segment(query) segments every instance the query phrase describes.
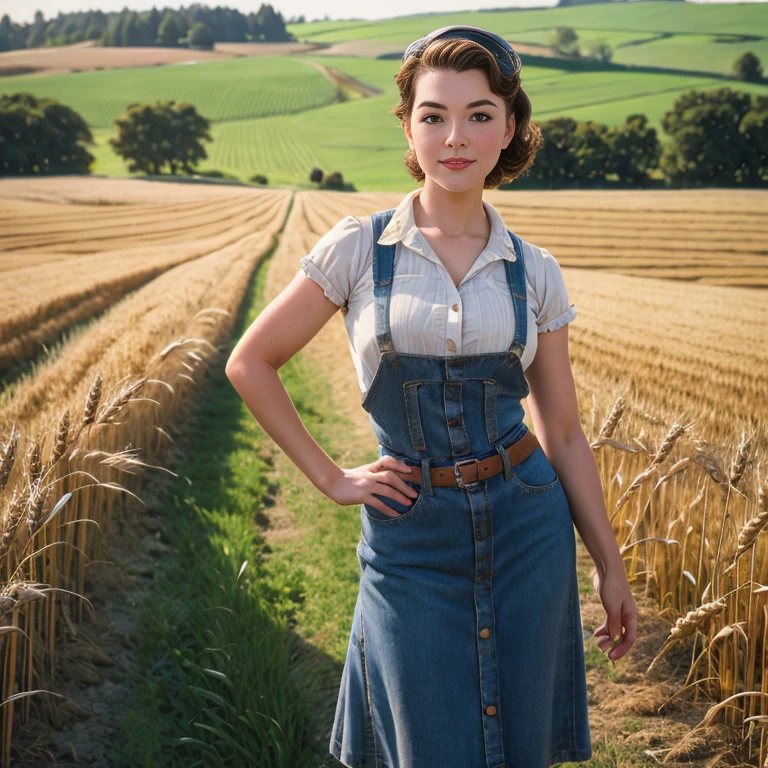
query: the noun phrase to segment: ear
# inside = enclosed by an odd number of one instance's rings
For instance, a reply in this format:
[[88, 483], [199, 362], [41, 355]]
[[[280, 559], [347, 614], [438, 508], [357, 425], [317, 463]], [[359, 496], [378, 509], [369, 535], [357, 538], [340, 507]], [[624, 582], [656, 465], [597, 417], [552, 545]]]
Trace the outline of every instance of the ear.
[[411, 132], [409, 121], [403, 119], [402, 123], [404, 130], [406, 136], [409, 144], [409, 149], [414, 149], [414, 144]]
[[514, 111], [510, 116], [504, 136], [503, 149], [506, 149], [511, 142], [515, 132], [516, 126], [516, 121]]

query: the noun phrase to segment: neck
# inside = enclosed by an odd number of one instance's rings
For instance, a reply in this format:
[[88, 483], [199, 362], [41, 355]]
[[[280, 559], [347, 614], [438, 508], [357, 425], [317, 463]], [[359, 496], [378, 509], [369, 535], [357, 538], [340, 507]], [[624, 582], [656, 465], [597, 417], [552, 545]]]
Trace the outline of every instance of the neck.
[[414, 196], [413, 202], [415, 223], [419, 228], [438, 229], [447, 239], [459, 239], [470, 237], [488, 238], [490, 231], [490, 222], [484, 208], [482, 198], [482, 187], [479, 186], [457, 192], [447, 190], [427, 178], [422, 190]]

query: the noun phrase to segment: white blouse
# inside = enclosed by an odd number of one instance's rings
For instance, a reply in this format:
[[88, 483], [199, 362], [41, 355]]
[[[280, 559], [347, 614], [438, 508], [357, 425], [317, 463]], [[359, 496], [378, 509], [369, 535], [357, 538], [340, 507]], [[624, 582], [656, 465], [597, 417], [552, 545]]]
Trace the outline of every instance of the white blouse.
[[[417, 188], [408, 194], [398, 206], [378, 242], [385, 245], [396, 244], [390, 311], [392, 342], [395, 351], [436, 356], [491, 353], [507, 350], [513, 341], [515, 329], [514, 309], [502, 259], [517, 260], [514, 246], [501, 215], [484, 199], [483, 204], [491, 224], [491, 234], [485, 247], [457, 288], [449, 274], [416, 225], [413, 212], [413, 199], [423, 188]], [[373, 231], [370, 216], [358, 217], [349, 214], [324, 235], [300, 262], [306, 276], [319, 284], [328, 298], [342, 308], [361, 393], [364, 398], [381, 358], [376, 337], [372, 269]], [[576, 317], [576, 305], [570, 304], [559, 264], [546, 249], [535, 246], [520, 238], [526, 271], [528, 319], [527, 340], [522, 359], [524, 370], [533, 361], [537, 346], [537, 333], [557, 330]]]

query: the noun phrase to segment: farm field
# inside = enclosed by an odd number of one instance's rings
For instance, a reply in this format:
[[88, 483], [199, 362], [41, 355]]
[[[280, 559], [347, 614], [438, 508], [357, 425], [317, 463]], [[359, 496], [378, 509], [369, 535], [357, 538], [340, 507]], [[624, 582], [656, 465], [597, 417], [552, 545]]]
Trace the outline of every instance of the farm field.
[[[244, 103], [229, 102], [227, 113], [238, 110], [244, 118], [234, 120], [210, 111], [212, 143], [205, 145], [209, 158], [201, 162], [199, 170], [218, 169], [246, 178], [257, 172], [266, 173], [271, 185], [304, 184], [312, 167], [317, 166], [329, 171], [338, 169], [361, 190], [399, 189], [410, 181], [401, 161], [407, 145], [400, 123], [389, 113], [397, 102], [397, 90], [393, 81], [396, 63], [357, 58], [312, 56], [301, 63], [333, 68], [381, 91], [381, 95], [341, 102], [337, 101], [331, 79], [312, 67], [309, 78], [320, 78], [323, 90], [330, 89], [326, 105], [315, 106], [309, 112], [296, 107], [294, 113], [247, 117], [248, 109], [267, 111], [267, 103], [240, 85]], [[723, 84], [717, 80], [662, 74], [576, 73], [531, 66], [523, 82], [534, 106], [534, 120], [540, 121], [563, 115], [621, 125], [629, 114], [645, 111], [663, 143], [666, 137], [659, 122], [678, 96], [691, 88], [715, 88]], [[95, 146], [89, 149], [96, 158], [93, 171], [107, 175], [128, 176], [127, 166], [106, 143], [115, 130], [106, 127], [94, 129]], [[59, 78], [35, 78], [34, 93], [55, 95], [60, 84], [71, 90], [74, 106], [80, 103], [83, 109], [101, 109], [106, 115], [107, 105], [99, 105], [98, 94], [77, 91], [73, 79], [86, 75], [70, 75]], [[192, 66], [176, 74], [193, 90], [202, 86]], [[737, 88], [754, 93], [768, 93], [767, 86], [738, 84]], [[199, 97], [214, 109], [219, 97], [213, 89]], [[294, 61], [283, 58], [274, 66], [293, 70]], [[244, 66], [243, 60], [207, 66]], [[116, 100], [107, 108], [115, 113], [121, 108]], [[92, 73], [119, 77], [122, 73]], [[284, 101], [286, 111], [292, 102]]]
[[15, 91], [28, 91], [39, 97], [53, 97], [74, 108], [95, 128], [112, 127], [115, 119], [133, 102], [172, 98], [179, 102], [191, 101], [204, 116], [213, 121], [230, 121], [303, 111], [319, 107], [335, 100], [336, 90], [326, 76], [306, 62], [286, 57], [245, 57], [215, 62], [205, 62], [163, 67], [138, 67], [109, 71], [43, 76], [22, 76], [0, 79], [0, 92], [7, 92], [12, 85]]
[[451, 24], [462, 23], [491, 29], [512, 43], [546, 45], [551, 29], [557, 26], [572, 26], [584, 44], [601, 38], [615, 48], [613, 62], [623, 64], [709, 72], [728, 75], [734, 60], [749, 49], [764, 61], [768, 56], [768, 15], [760, 3], [735, 5], [682, 3], [671, 6], [664, 2], [634, 2], [623, 4], [508, 11], [483, 11], [420, 15], [376, 21], [330, 21], [288, 26], [288, 30], [304, 41], [331, 44], [363, 39], [372, 45], [373, 55], [404, 50], [405, 45], [428, 31]]
[[[657, 381], [646, 374], [654, 369], [663, 382], [665, 407], [700, 409], [717, 431], [716, 404], [735, 391], [731, 411], [742, 420], [768, 415], [754, 410], [768, 366], [768, 318], [763, 289], [768, 288], [768, 262], [766, 258], [768, 192], [731, 190], [571, 192], [487, 190], [485, 195], [517, 235], [548, 249], [558, 258], [583, 319], [573, 329], [574, 361], [593, 384], [590, 395], [627, 376], [651, 407]], [[0, 291], [0, 372], [27, 362], [64, 333], [175, 268], [189, 267], [211, 254], [240, 248], [266, 226], [275, 227], [291, 192], [232, 187], [140, 181], [119, 183], [82, 177], [62, 185], [52, 179], [6, 180], [0, 184], [0, 212], [5, 222], [1, 238], [3, 287]], [[306, 191], [293, 195], [296, 210], [306, 210], [307, 223], [296, 229], [296, 253], [307, 252], [315, 239], [348, 212], [360, 214], [397, 204], [403, 193], [370, 194]], [[740, 343], [717, 345], [716, 336], [725, 327]], [[612, 318], [609, 327], [600, 318]]]
[[[756, 95], [768, 95], [768, 83], [746, 83], [724, 77], [744, 48], [767, 60], [768, 21], [760, 3], [731, 6], [634, 2], [630, 4], [509, 12], [468, 12], [396, 18], [373, 22], [346, 21], [288, 25], [300, 42], [274, 45], [223, 43], [206, 57], [201, 51], [80, 47], [2, 53], [0, 62], [38, 58], [42, 66], [73, 68], [81, 56], [81, 73], [0, 76], [0, 93], [28, 92], [61, 100], [85, 116], [94, 133], [95, 174], [130, 177], [126, 163], [114, 153], [107, 140], [115, 134], [114, 120], [132, 102], [169, 98], [193, 103], [212, 123], [208, 157], [199, 164], [200, 171], [219, 170], [248, 180], [255, 172], [267, 175], [270, 186], [305, 186], [312, 167], [339, 172], [359, 190], [396, 191], [411, 182], [401, 163], [407, 145], [400, 124], [390, 115], [398, 96], [394, 78], [402, 51], [415, 37], [444, 24], [466, 23], [490, 27], [521, 47], [524, 86], [532, 101], [534, 122], [565, 116], [614, 126], [624, 123], [629, 114], [644, 113], [664, 144], [668, 140], [660, 122], [678, 96], [690, 90], [729, 87]], [[615, 45], [614, 61], [638, 68], [581, 68], [553, 57], [525, 59], [532, 52], [552, 54], [543, 47], [551, 30], [559, 24], [572, 24], [587, 41], [602, 38]], [[128, 67], [106, 71], [92, 71], [111, 58], [113, 66]], [[729, 38], [732, 42], [706, 42]], [[170, 66], [147, 66], [164, 62]]]
[[242, 56], [286, 55], [311, 50], [314, 46], [310, 44], [294, 43], [259, 43], [253, 44], [221, 43], [212, 51], [191, 50], [186, 48], [132, 47], [104, 47], [95, 45], [93, 40], [68, 46], [6, 51], [0, 53], [0, 77], [25, 74], [47, 75], [68, 73], [76, 70], [80, 72], [126, 68], [185, 64], [219, 60]]
[[[40, 521], [64, 489], [77, 492], [52, 525], [42, 528], [48, 542], [67, 541], [98, 562], [110, 559], [93, 527], [64, 525], [93, 519], [116, 548], [133, 540], [134, 528], [148, 525], [154, 543], [141, 556], [141, 570], [154, 575], [146, 586], [141, 628], [137, 613], [131, 625], [142, 651], [133, 662], [144, 671], [113, 679], [112, 692], [128, 678], [143, 686], [137, 698], [124, 697], [129, 713], [116, 739], [105, 738], [104, 719], [115, 705], [101, 708], [80, 748], [111, 745], [136, 762], [136, 728], [142, 728], [142, 763], [154, 764], [178, 750], [179, 722], [218, 716], [235, 727], [245, 749], [262, 749], [265, 762], [276, 741], [297, 767], [321, 766], [356, 594], [357, 511], [326, 500], [259, 429], [222, 377], [226, 354], [258, 310], [299, 272], [299, 261], [325, 232], [348, 213], [362, 215], [398, 204], [406, 191], [359, 193], [271, 190], [131, 179], [61, 178], [0, 180], [2, 307], [0, 343], [26, 336], [23, 372], [12, 373], [0, 398], [0, 448], [20, 429], [18, 452], [34, 476], [36, 440], [46, 456], [69, 408], [75, 435], [69, 467], [91, 476], [80, 480], [53, 462], [58, 494], [39, 503]], [[671, 748], [702, 720], [708, 706], [760, 682], [757, 664], [735, 664], [722, 615], [701, 630], [712, 667], [693, 670], [703, 700], [682, 696], [674, 713], [658, 711], [660, 703], [683, 686], [691, 644], [647, 673], [674, 619], [699, 605], [705, 585], [744, 619], [756, 659], [764, 652], [755, 627], [764, 599], [744, 589], [748, 567], [722, 572], [733, 556], [738, 528], [756, 512], [766, 445], [764, 432], [739, 442], [767, 418], [763, 383], [768, 372], [766, 268], [759, 260], [768, 192], [725, 190], [658, 192], [541, 192], [488, 190], [485, 195], [519, 236], [554, 253], [579, 315], [570, 327], [570, 348], [585, 433], [593, 443], [609, 510], [642, 611], [641, 642], [617, 670], [607, 668], [590, 636], [603, 617], [591, 584], [591, 561], [579, 541], [579, 563], [594, 731], [596, 768], [611, 754], [639, 766], [643, 747]], [[342, 316], [337, 313], [315, 339], [280, 371], [301, 415], [321, 444], [344, 466], [373, 460], [376, 447], [357, 384]], [[146, 487], [151, 510], [116, 502], [110, 485], [77, 491], [91, 477], [144, 496], [144, 481], [131, 478], [129, 444], [151, 465], [161, 465], [184, 425], [191, 429], [187, 442], [176, 445], [175, 462], [186, 451], [181, 477]], [[69, 555], [60, 581], [55, 561], [34, 558], [34, 578], [80, 594], [98, 589], [100, 612], [126, 602], [118, 587], [109, 599], [80, 554]], [[53, 642], [48, 629], [58, 621], [83, 620], [82, 601], [70, 602], [64, 620], [48, 600], [40, 622], [22, 609], [18, 626], [35, 631], [40, 648]], [[201, 708], [190, 687], [204, 685], [203, 666], [229, 678], [233, 688], [216, 688], [229, 706]], [[267, 736], [251, 712], [265, 702], [282, 731]], [[91, 671], [88, 698], [74, 686], [67, 693], [88, 706], [104, 694]], [[766, 584], [768, 559], [752, 548], [752, 579]], [[0, 497], [6, 509], [22, 472], [20, 459]], [[710, 741], [711, 751], [738, 740], [724, 725]], [[213, 730], [203, 734], [224, 754], [233, 747]], [[132, 403], [132, 381], [143, 377], [150, 388]], [[212, 642], [233, 645], [226, 662], [212, 652]], [[36, 522], [14, 530], [20, 547]], [[44, 687], [24, 674], [17, 690]], [[103, 410], [98, 410], [98, 377], [103, 377]], [[6, 550], [5, 566], [15, 567], [15, 550]], [[724, 503], [732, 524], [720, 529]], [[736, 493], [722, 487], [727, 471]], [[166, 520], [172, 531], [156, 538]], [[666, 543], [636, 546], [655, 537]]]
[[[27, 181], [19, 179], [0, 182], [0, 209], [4, 224], [0, 241], [3, 313], [0, 319], [0, 373], [24, 371], [26, 362], [37, 361], [33, 372], [15, 376], [0, 398], [0, 432], [8, 432], [13, 422], [20, 429], [39, 429], [54, 418], [64, 403], [82, 399], [92, 379], [89, 372], [106, 368], [141, 367], [187, 316], [196, 303], [215, 294], [217, 284], [267, 250], [289, 202], [291, 193], [232, 187], [220, 188], [135, 181], [129, 186], [86, 179], [58, 189], [47, 179]], [[74, 338], [50, 355], [45, 350], [75, 330]], [[136, 333], [141, 334], [134, 348], [127, 342]]]

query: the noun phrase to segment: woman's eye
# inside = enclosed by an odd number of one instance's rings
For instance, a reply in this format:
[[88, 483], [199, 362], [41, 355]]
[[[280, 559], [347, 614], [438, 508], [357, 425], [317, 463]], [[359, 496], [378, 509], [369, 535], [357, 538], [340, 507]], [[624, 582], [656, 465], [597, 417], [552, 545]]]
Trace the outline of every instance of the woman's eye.
[[[487, 119], [478, 122], [486, 122], [492, 119], [488, 114], [484, 113], [473, 113], [472, 117], [478, 116], [478, 115], [482, 116]], [[422, 122], [426, 122], [432, 124], [433, 121], [428, 120], [431, 117], [440, 117], [439, 115], [433, 114], [429, 114], [422, 118]]]

